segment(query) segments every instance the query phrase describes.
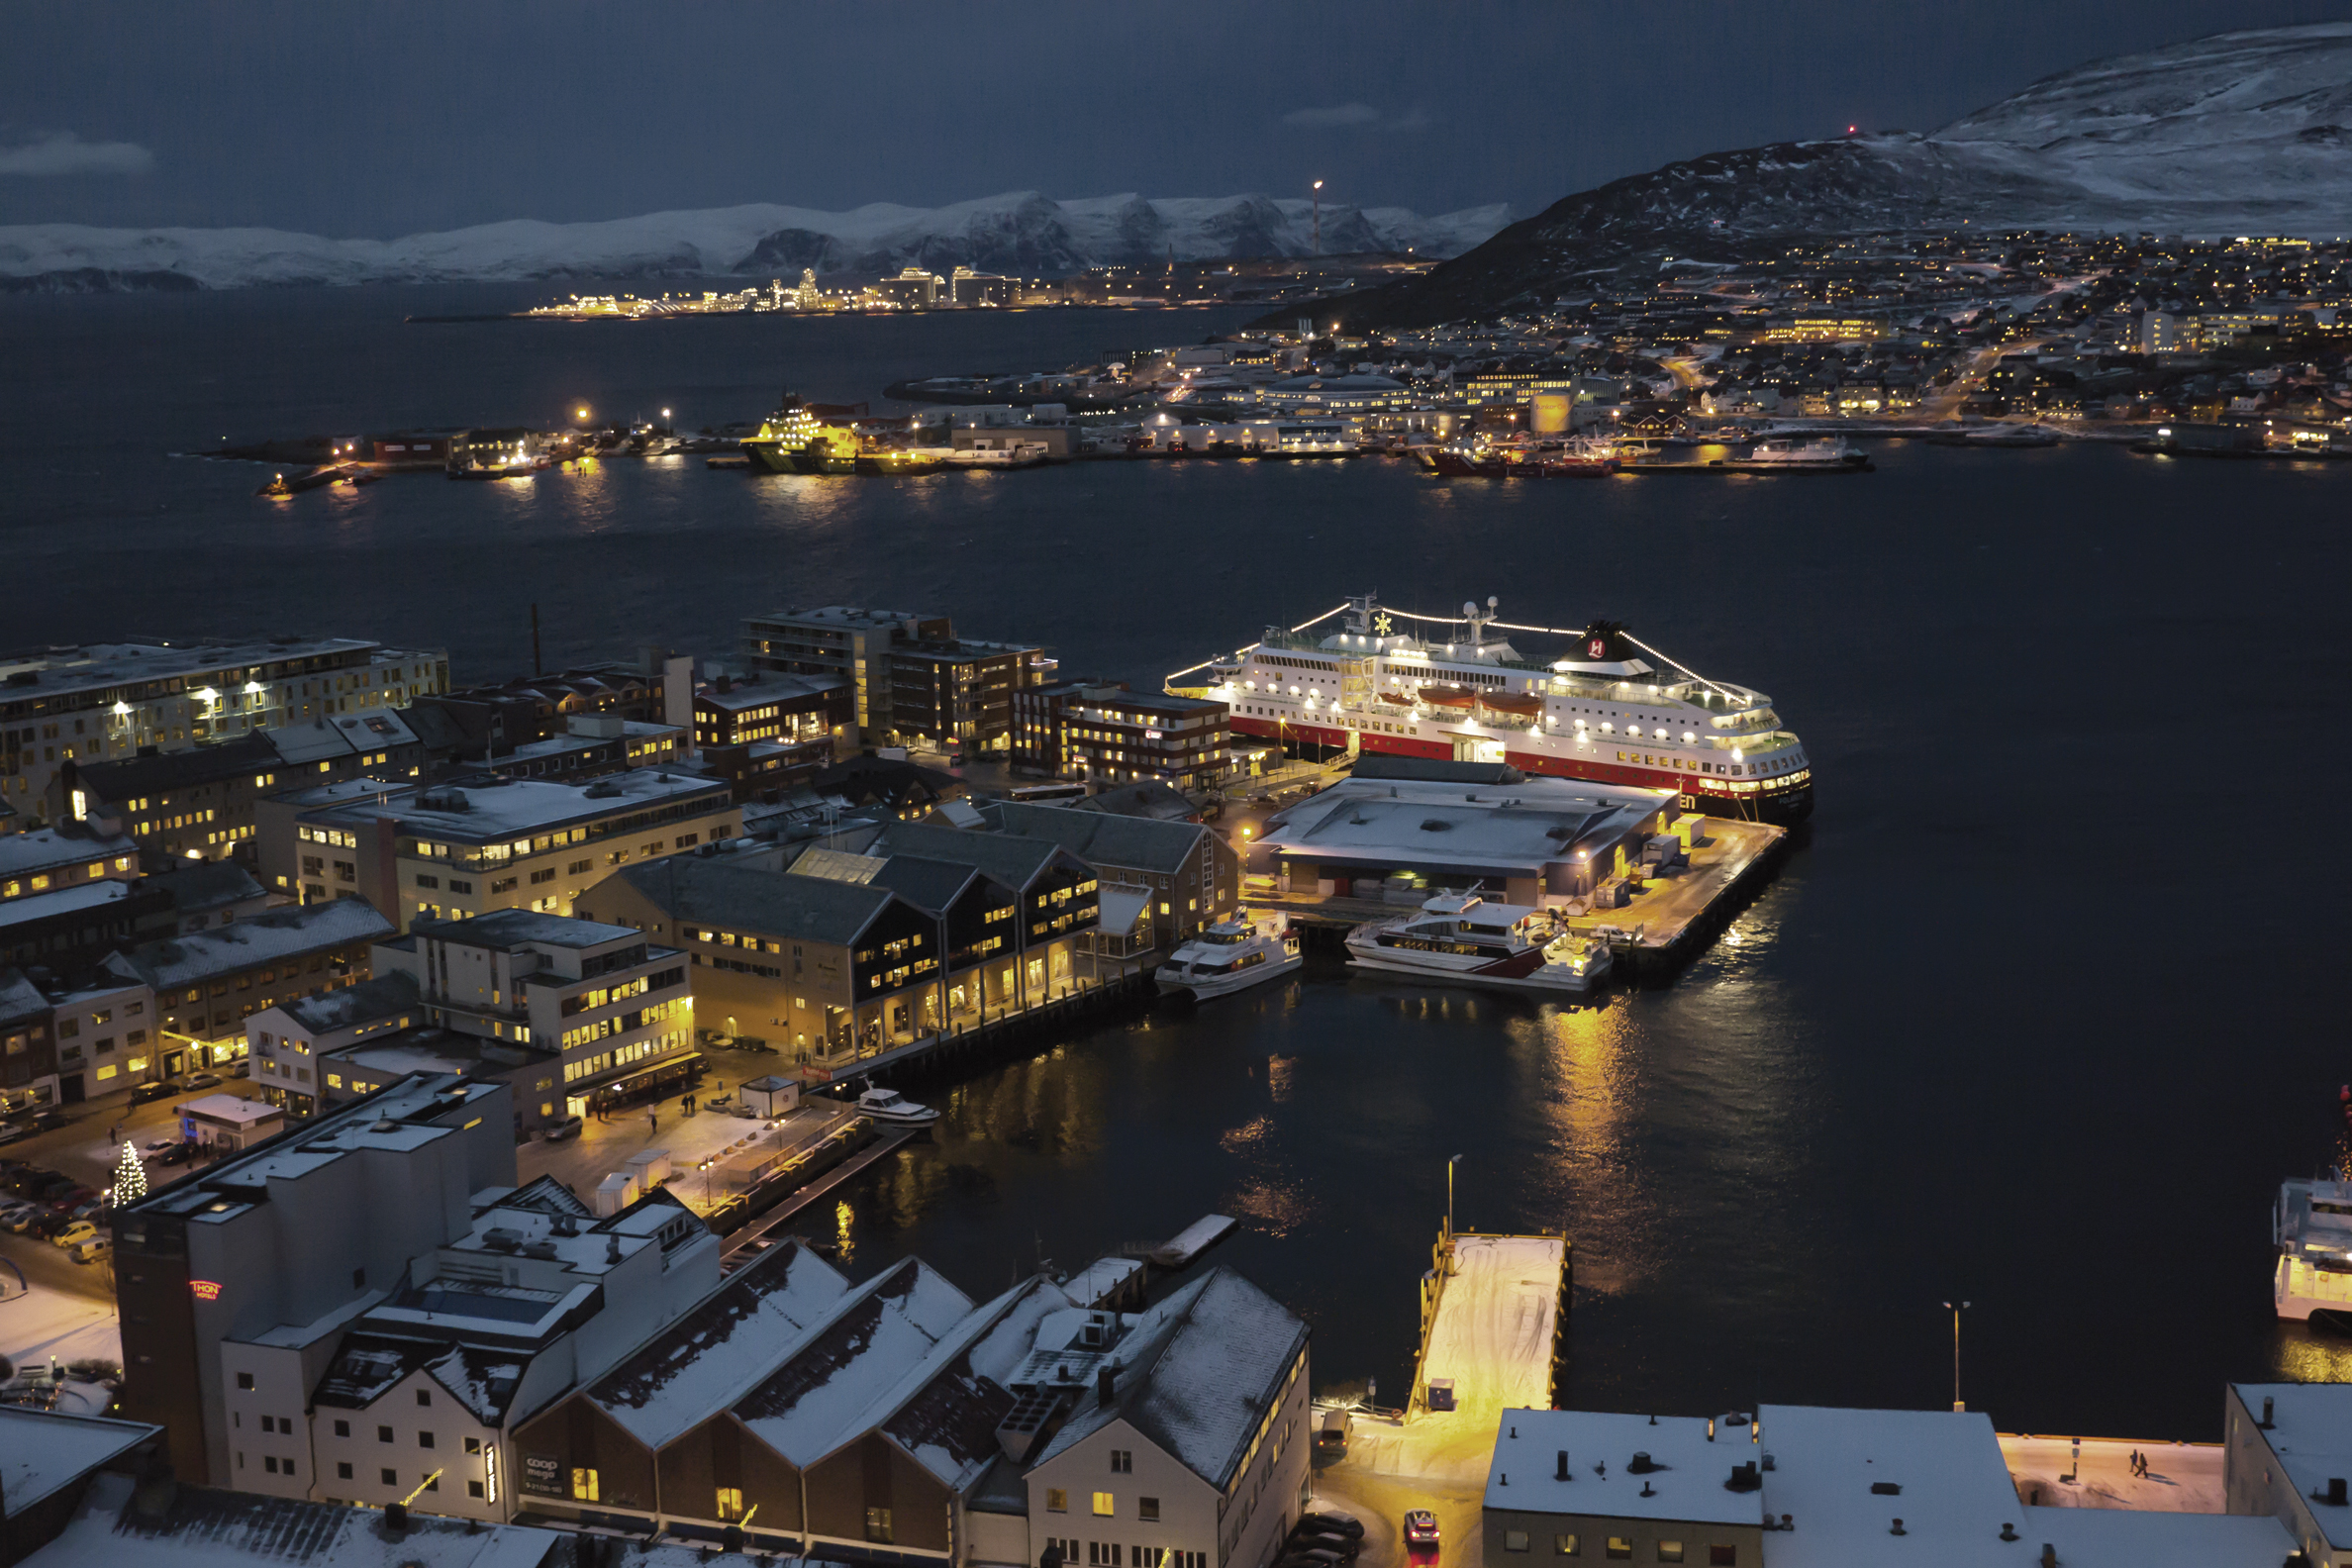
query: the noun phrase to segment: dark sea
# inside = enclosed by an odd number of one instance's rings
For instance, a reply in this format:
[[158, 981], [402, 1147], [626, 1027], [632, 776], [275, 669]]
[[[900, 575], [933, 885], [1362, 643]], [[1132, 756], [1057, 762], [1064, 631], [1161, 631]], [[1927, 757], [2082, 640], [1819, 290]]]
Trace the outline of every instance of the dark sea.
[[1870, 476], [1529, 484], [1427, 480], [1402, 464], [1092, 463], [1028, 473], [896, 479], [747, 478], [689, 458], [485, 486], [415, 477], [272, 504], [253, 497], [268, 470], [173, 455], [272, 436], [363, 433], [402, 425], [557, 424], [574, 405], [696, 427], [761, 416], [785, 385], [820, 400], [870, 400], [903, 375], [1052, 367], [1232, 328], [1240, 314], [1055, 312], [883, 320], [403, 325], [404, 315], [514, 309], [548, 289], [473, 287], [0, 301], [0, 645], [154, 636], [352, 635], [446, 648], [461, 682], [528, 670], [530, 606], [540, 607], [549, 665], [657, 643], [721, 651], [745, 612], [834, 600], [943, 612], [967, 635], [1042, 639], [1070, 671], [1141, 684], [1364, 591], [1426, 613], [1497, 594], [1506, 619], [1560, 626], [1608, 615], [1701, 671], [1768, 690], [1813, 759], [1818, 812], [1775, 880], [1675, 983], [1578, 1008], [1354, 979], [1325, 959], [1288, 988], [1120, 1025], [931, 1092], [949, 1119], [812, 1221], [845, 1233], [860, 1272], [911, 1250], [983, 1295], [1046, 1257], [1065, 1268], [1219, 1211], [1245, 1227], [1218, 1252], [1313, 1320], [1316, 1382], [1403, 1394], [1451, 1154], [1463, 1227], [1568, 1232], [1577, 1281], [1566, 1404], [1694, 1414], [1768, 1401], [1933, 1408], [1951, 1399], [1949, 1300], [1968, 1300], [1961, 1392], [2005, 1429], [2215, 1438], [2224, 1379], [2352, 1377], [2352, 1344], [2273, 1324], [2267, 1215], [2278, 1181], [2334, 1157], [2337, 1084], [2352, 1078], [2344, 1003], [2347, 858], [2330, 812], [2347, 775], [2347, 467], [2153, 460], [2107, 444], [1972, 452], [1886, 441]]

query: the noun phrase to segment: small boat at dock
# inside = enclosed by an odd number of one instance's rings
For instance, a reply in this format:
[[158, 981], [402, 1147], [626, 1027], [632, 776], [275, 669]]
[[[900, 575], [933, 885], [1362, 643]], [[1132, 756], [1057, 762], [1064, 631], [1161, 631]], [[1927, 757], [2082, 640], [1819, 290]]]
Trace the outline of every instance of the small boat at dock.
[[1272, 930], [1259, 929], [1243, 910], [1230, 919], [1204, 927], [1193, 938], [1178, 946], [1155, 972], [1153, 981], [1162, 994], [1190, 996], [1194, 1001], [1206, 1001], [1253, 986], [1297, 970], [1302, 964], [1298, 934], [1289, 929], [1286, 917], [1276, 916]]
[[1367, 923], [1352, 930], [1345, 939], [1351, 966], [1371, 972], [1482, 986], [1582, 995], [1590, 992], [1612, 965], [1609, 945], [1569, 930], [1552, 910], [1489, 902], [1474, 891], [1432, 895], [1416, 914]]
[[255, 494], [265, 497], [280, 498], [341, 482], [347, 482], [355, 484], [373, 482], [375, 474], [362, 472], [356, 465], [348, 463], [333, 463], [324, 465], [289, 479], [282, 473], [275, 474], [270, 483], [261, 487]]
[[939, 1114], [936, 1110], [908, 1101], [894, 1089], [868, 1087], [859, 1097], [855, 1105], [856, 1112], [879, 1123], [902, 1126], [928, 1126], [937, 1122]]

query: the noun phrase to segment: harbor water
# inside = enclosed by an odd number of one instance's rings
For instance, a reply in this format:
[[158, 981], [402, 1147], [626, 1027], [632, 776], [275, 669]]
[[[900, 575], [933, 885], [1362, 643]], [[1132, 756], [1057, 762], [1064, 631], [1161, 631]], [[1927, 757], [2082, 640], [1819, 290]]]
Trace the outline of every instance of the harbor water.
[[1818, 811], [1775, 878], [1675, 983], [1581, 1008], [1354, 978], [1323, 956], [1293, 982], [1195, 1010], [1168, 1007], [933, 1089], [944, 1122], [809, 1220], [848, 1243], [857, 1272], [917, 1251], [980, 1295], [1048, 1257], [1064, 1269], [1219, 1211], [1243, 1223], [1218, 1251], [1312, 1319], [1318, 1383], [1407, 1386], [1420, 1274], [1444, 1212], [1449, 1155], [1464, 1228], [1566, 1231], [1575, 1241], [1574, 1363], [1565, 1401], [1694, 1414], [1769, 1401], [1934, 1407], [1952, 1398], [1948, 1301], [1967, 1300], [1961, 1394], [2006, 1429], [2214, 1438], [2224, 1378], [2352, 1377], [2352, 1343], [2273, 1325], [2266, 1212], [2278, 1182], [2331, 1156], [2336, 1087], [2352, 1070], [2333, 991], [2347, 931], [2333, 792], [2345, 773], [2345, 467], [2153, 460], [2107, 444], [1982, 452], [1886, 441], [1870, 475], [1520, 483], [1427, 479], [1402, 463], [1138, 462], [882, 480], [743, 476], [674, 459], [478, 486], [422, 476], [260, 501], [266, 469], [167, 455], [273, 436], [357, 434], [405, 425], [554, 424], [580, 402], [619, 419], [671, 407], [682, 429], [761, 416], [782, 388], [849, 402], [909, 375], [1053, 367], [1230, 328], [1239, 313], [1038, 312], [882, 320], [402, 325], [402, 315], [511, 309], [547, 291], [488, 287], [0, 301], [5, 646], [140, 635], [338, 634], [447, 647], [460, 681], [526, 671], [536, 602], [549, 665], [661, 643], [715, 651], [746, 612], [817, 601], [948, 613], [965, 634], [1045, 640], [1065, 670], [1138, 684], [1368, 590], [1424, 613], [1497, 594], [1506, 619], [1563, 626], [1606, 615], [1702, 671], [1768, 690], [1812, 756]]

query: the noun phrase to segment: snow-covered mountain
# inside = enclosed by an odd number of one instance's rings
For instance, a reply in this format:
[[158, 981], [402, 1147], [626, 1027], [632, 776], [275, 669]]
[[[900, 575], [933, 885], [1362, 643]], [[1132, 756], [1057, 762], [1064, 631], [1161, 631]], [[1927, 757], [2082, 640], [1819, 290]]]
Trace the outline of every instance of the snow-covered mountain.
[[2214, 36], [2062, 71], [1927, 136], [1901, 134], [1776, 145], [1683, 160], [1568, 197], [1431, 272], [1334, 303], [1334, 315], [1355, 323], [1420, 323], [1483, 315], [1573, 289], [1575, 275], [1656, 253], [1727, 258], [1754, 243], [1792, 236], [1975, 227], [2068, 229], [2207, 236], [2261, 232], [2333, 237], [2352, 230], [2352, 24], [2336, 23]]
[[[1062, 202], [1024, 191], [931, 209], [876, 203], [843, 214], [765, 204], [573, 224], [513, 221], [387, 241], [340, 240], [267, 229], [105, 229], [71, 225], [0, 226], [0, 286], [83, 291], [96, 287], [394, 283], [580, 278], [794, 277], [802, 266], [825, 272], [894, 270], [907, 263], [1040, 275], [1062, 274], [1098, 265], [1311, 254], [1314, 215], [1310, 201], [1261, 196], [1156, 199], [1126, 195]], [[1322, 216], [1323, 253], [1393, 249], [1448, 258], [1478, 245], [1511, 220], [1502, 204], [1426, 218], [1405, 209], [1324, 205]]]

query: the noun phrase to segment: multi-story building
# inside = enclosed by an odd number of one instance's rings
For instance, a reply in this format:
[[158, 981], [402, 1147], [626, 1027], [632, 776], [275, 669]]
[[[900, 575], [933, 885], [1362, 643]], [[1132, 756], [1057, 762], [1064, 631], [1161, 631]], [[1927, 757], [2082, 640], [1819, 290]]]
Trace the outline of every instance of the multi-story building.
[[847, 681], [851, 692], [851, 744], [923, 740], [966, 750], [998, 749], [1011, 743], [1013, 694], [1030, 683], [1040, 650], [1034, 646], [957, 638], [948, 618], [833, 606], [804, 611], [778, 611], [745, 620], [741, 647], [754, 668]]
[[[61, 1104], [73, 1104], [126, 1087], [137, 1078], [125, 1075], [130, 1060], [152, 1057], [156, 1014], [153, 988], [145, 981], [102, 969], [80, 982], [50, 992], [57, 1098]], [[45, 1103], [49, 1095], [38, 1077], [27, 1086], [30, 1098]]]
[[755, 675], [741, 681], [723, 675], [694, 695], [694, 739], [704, 770], [730, 781], [739, 798], [800, 786], [848, 750], [855, 724], [852, 688], [846, 680], [790, 675]]
[[11, 1110], [42, 1101], [41, 1089], [54, 1087], [56, 1072], [52, 1028], [53, 1008], [50, 999], [18, 970], [0, 970], [0, 1108]]
[[45, 821], [73, 815], [60, 774], [61, 764], [125, 759], [150, 747], [160, 752], [333, 715], [399, 706], [447, 685], [445, 653], [393, 649], [366, 639], [286, 639], [263, 642], [198, 644], [117, 643], [0, 655], [0, 803]]
[[1072, 681], [1016, 692], [1011, 765], [1025, 771], [1113, 782], [1155, 779], [1182, 789], [1208, 789], [1223, 779], [1230, 763], [1227, 705], [1213, 700], [1129, 691], [1124, 683]]
[[855, 1287], [790, 1239], [731, 1276], [707, 1304], [605, 1375], [514, 1426], [522, 1486], [536, 1515], [584, 1527], [671, 1533], [775, 1554], [972, 1567], [1053, 1561], [1168, 1568], [1261, 1568], [1306, 1505], [1311, 1434], [1306, 1324], [1236, 1274], [1216, 1268], [1138, 1315], [1096, 1310], [1041, 1275], [978, 1304], [918, 1259], [905, 1259]]
[[[451, 754], [462, 760], [502, 759], [535, 742], [585, 732], [571, 722], [596, 717], [682, 730], [689, 724], [693, 684], [691, 659], [657, 648], [645, 648], [636, 662], [612, 661], [575, 666], [552, 674], [518, 677], [502, 683], [464, 687], [428, 698], [419, 705], [447, 719]], [[634, 759], [633, 766], [667, 761], [669, 757]]]
[[104, 762], [65, 765], [74, 815], [106, 831], [128, 833], [152, 854], [174, 858], [221, 859], [243, 849], [249, 857], [255, 831], [254, 802], [271, 792], [358, 778], [415, 779], [421, 775], [425, 749], [401, 713], [382, 711], [294, 724], [184, 749]]
[[413, 921], [466, 918], [508, 908], [567, 916], [578, 893], [615, 870], [735, 835], [742, 820], [728, 783], [659, 769], [636, 769], [575, 783], [471, 773], [429, 788], [364, 781], [273, 796], [260, 807], [259, 869], [265, 887], [312, 902], [354, 892], [386, 912], [400, 930]]
[[659, 1192], [603, 1221], [548, 1177], [518, 1187], [506, 1085], [423, 1073], [216, 1164], [113, 1216], [126, 1365], [125, 1408], [167, 1426], [175, 1475], [263, 1495], [376, 1505], [405, 1501], [417, 1511], [501, 1521], [519, 1508], [510, 1425], [607, 1368], [704, 1300], [720, 1284], [717, 1237], [677, 1201]]
[[996, 801], [978, 807], [984, 821], [1004, 834], [1054, 841], [1095, 869], [1105, 881], [1148, 892], [1149, 946], [1173, 946], [1204, 925], [1228, 917], [1239, 905], [1240, 858], [1223, 836], [1202, 823], [1159, 820], [1051, 805]]
[[101, 967], [123, 983], [152, 988], [156, 1018], [153, 1037], [141, 1046], [124, 1048], [123, 1083], [108, 1081], [101, 1088], [120, 1087], [240, 1060], [246, 1053], [245, 1019], [296, 997], [340, 989], [369, 978], [370, 944], [391, 932], [391, 924], [362, 899], [343, 898], [312, 905], [277, 909], [225, 927], [151, 940], [109, 956]]
[[101, 833], [78, 822], [68, 825], [0, 835], [0, 920], [6, 920], [13, 908], [54, 894], [72, 892], [87, 900], [104, 891], [106, 883], [133, 884], [142, 871], [139, 846], [121, 835]]

